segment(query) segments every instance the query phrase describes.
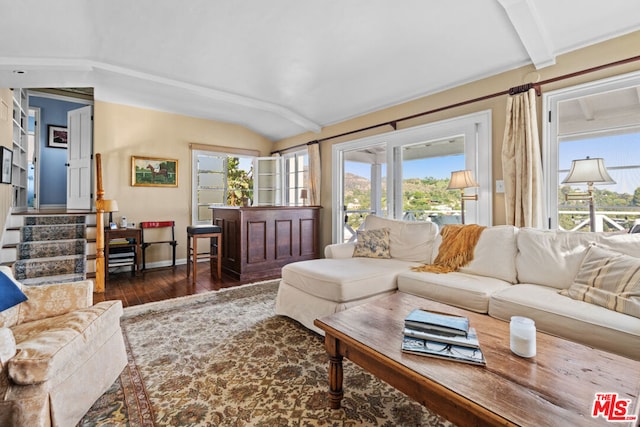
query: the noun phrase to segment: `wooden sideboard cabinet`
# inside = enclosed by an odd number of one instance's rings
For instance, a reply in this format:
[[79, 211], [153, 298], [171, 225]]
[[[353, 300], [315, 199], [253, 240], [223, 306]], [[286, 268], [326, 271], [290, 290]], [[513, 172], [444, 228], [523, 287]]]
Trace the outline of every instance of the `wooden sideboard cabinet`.
[[257, 207], [212, 207], [214, 224], [222, 227], [222, 270], [240, 280], [250, 280], [279, 275], [282, 267], [292, 262], [319, 258], [319, 206], [297, 207], [271, 206], [259, 206]]

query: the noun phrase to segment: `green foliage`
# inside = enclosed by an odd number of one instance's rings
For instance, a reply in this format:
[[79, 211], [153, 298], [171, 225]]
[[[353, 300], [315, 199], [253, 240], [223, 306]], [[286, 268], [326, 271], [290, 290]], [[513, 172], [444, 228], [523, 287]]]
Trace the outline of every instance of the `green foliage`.
[[239, 158], [229, 157], [227, 160], [227, 206], [242, 206], [244, 197], [250, 198], [252, 194], [253, 182], [253, 167], [248, 171], [239, 168]]

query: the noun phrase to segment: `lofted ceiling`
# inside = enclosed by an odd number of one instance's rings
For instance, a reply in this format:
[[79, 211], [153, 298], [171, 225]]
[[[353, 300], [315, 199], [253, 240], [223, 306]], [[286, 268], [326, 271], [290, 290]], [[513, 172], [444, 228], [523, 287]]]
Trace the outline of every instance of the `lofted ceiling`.
[[442, 1], [414, 0], [320, 0], [247, 0], [242, 2], [217, 0], [119, 0], [97, 1], [75, 0], [0, 0], [0, 87], [94, 87], [94, 99], [240, 124], [274, 141], [309, 131], [318, 132], [325, 126], [529, 64], [539, 69], [554, 64], [558, 55], [640, 29], [640, 2], [635, 0], [469, 0]]

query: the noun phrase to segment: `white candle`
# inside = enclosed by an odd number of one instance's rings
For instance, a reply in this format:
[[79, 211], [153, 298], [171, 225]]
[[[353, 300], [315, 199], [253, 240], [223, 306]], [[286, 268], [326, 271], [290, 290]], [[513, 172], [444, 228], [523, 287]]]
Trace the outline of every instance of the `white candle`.
[[536, 355], [536, 333], [535, 322], [531, 319], [518, 316], [511, 317], [510, 330], [510, 347], [512, 352], [522, 357], [532, 357]]

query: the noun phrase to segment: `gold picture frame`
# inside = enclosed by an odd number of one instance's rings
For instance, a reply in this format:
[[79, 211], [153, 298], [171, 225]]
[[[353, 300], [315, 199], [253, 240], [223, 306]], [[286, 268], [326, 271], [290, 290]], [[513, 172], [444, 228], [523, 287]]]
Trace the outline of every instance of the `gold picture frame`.
[[135, 156], [131, 156], [131, 186], [178, 187], [178, 159], [173, 159]]

